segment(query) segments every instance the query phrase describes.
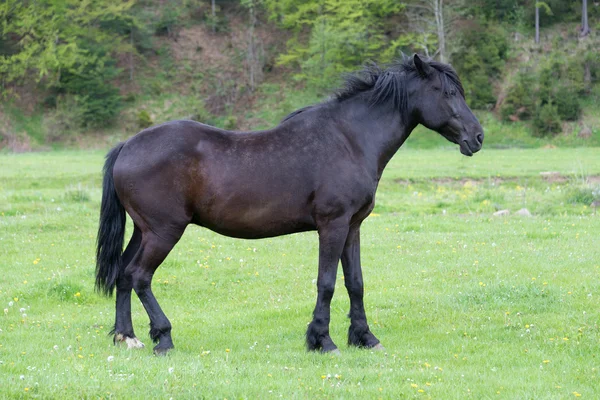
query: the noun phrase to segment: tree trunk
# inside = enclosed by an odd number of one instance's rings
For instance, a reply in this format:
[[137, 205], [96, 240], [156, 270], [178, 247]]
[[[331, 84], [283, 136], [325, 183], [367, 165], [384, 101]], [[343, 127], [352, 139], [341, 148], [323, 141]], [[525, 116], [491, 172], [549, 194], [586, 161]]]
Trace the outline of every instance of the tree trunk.
[[215, 33], [216, 33], [216, 9], [215, 0], [211, 0], [211, 4], [212, 20], [212, 32]]
[[539, 44], [540, 40], [539, 35], [539, 7], [536, 3], [535, 12], [535, 43], [538, 44]]
[[129, 75], [130, 81], [133, 81], [134, 75], [134, 71], [133, 52], [134, 46], [133, 27], [130, 32], [130, 43], [131, 47], [129, 57]]
[[580, 36], [582, 37], [587, 36], [590, 32], [590, 30], [588, 20], [587, 4], [587, 0], [583, 0], [582, 3], [582, 20]]
[[257, 18], [253, 1], [249, 6], [250, 22], [248, 38], [247, 60], [250, 90], [253, 92], [257, 85], [262, 79], [262, 45], [259, 39], [256, 37], [255, 28], [257, 24]]
[[445, 42], [445, 36], [443, 12], [443, 0], [434, 0], [434, 11], [437, 30], [438, 42], [439, 58], [441, 62], [445, 62], [446, 55]]

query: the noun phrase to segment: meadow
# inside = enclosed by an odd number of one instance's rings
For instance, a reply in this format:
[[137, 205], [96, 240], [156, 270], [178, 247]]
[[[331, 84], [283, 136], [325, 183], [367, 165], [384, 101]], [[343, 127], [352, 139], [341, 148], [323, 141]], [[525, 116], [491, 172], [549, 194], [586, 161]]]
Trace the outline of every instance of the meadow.
[[[313, 232], [257, 241], [231, 239], [191, 225], [154, 277], [153, 290], [173, 325], [174, 351], [164, 358], [152, 355], [146, 312], [133, 295], [134, 328], [147, 347], [138, 351], [114, 346], [108, 334], [114, 321], [114, 298], [105, 298], [94, 292], [94, 257], [104, 151], [61, 151], [21, 154], [0, 154], [0, 398], [343, 398], [526, 399], [600, 398], [600, 211], [589, 205], [600, 198], [600, 148], [485, 149], [471, 158], [462, 157], [456, 148], [418, 149], [407, 145], [393, 158], [381, 181], [375, 210], [361, 228], [366, 313], [372, 330], [386, 348], [381, 352], [346, 347], [348, 301], [340, 268], [332, 309], [331, 336], [341, 350], [340, 356], [305, 352], [304, 335], [316, 299], [317, 235]], [[503, 218], [491, 215], [502, 208], [512, 212]], [[531, 217], [514, 214], [527, 207]]]

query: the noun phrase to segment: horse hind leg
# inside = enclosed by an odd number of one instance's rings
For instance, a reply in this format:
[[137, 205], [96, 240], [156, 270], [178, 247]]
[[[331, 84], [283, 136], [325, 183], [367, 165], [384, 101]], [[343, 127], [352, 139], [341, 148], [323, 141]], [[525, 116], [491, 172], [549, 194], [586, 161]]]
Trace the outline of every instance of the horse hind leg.
[[145, 309], [150, 319], [150, 337], [157, 344], [154, 348], [155, 354], [163, 354], [174, 347], [171, 336], [171, 324], [158, 303], [151, 289], [151, 283], [153, 275], [157, 268], [161, 264], [178, 241], [183, 233], [185, 226], [174, 236], [172, 230], [170, 235], [160, 236], [153, 231], [149, 231], [143, 232], [140, 249], [128, 267], [128, 273], [130, 273], [132, 278], [132, 286]]
[[134, 230], [130, 240], [123, 254], [122, 261], [122, 268], [117, 278], [116, 287], [116, 303], [115, 324], [111, 334], [114, 334], [114, 343], [116, 344], [125, 343], [129, 349], [136, 348], [143, 348], [144, 344], [135, 336], [133, 326], [131, 314], [131, 294], [133, 287], [131, 274], [127, 268], [139, 250], [142, 236], [138, 226], [134, 224]]

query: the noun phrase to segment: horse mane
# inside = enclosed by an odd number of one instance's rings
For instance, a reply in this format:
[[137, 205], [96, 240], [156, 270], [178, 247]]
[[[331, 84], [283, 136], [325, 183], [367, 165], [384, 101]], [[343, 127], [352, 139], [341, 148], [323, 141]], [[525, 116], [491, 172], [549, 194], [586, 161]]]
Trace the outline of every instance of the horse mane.
[[[406, 57], [405, 59], [382, 67], [373, 62], [368, 64], [360, 71], [346, 76], [344, 87], [336, 92], [336, 99], [340, 102], [366, 92], [368, 101], [371, 107], [390, 103], [404, 115], [408, 108], [408, 102], [407, 81], [414, 79], [422, 79], [415, 65], [413, 57]], [[442, 85], [442, 91], [446, 92], [450, 89], [456, 90], [464, 98], [465, 94], [462, 84], [455, 70], [449, 65], [429, 59], [422, 60], [439, 73]]]
[[280, 121], [280, 124], [283, 123], [299, 114], [309, 109], [311, 109], [315, 107], [315, 105], [310, 105], [301, 108], [289, 114]]
[[[413, 57], [406, 57], [402, 60], [382, 66], [372, 62], [365, 65], [362, 70], [345, 76], [345, 83], [343, 87], [334, 93], [333, 101], [341, 102], [361, 94], [367, 94], [367, 100], [370, 106], [378, 106], [391, 103], [395, 109], [399, 110], [401, 114], [405, 115], [408, 109], [408, 101], [407, 82], [412, 79], [423, 79], [415, 66]], [[429, 59], [422, 58], [424, 62], [438, 72], [441, 79], [443, 93], [454, 88], [464, 99], [465, 95], [462, 84], [455, 70], [449, 65]], [[307, 110], [311, 109], [321, 104], [317, 104], [304, 107], [294, 111], [282, 119], [280, 124]]]

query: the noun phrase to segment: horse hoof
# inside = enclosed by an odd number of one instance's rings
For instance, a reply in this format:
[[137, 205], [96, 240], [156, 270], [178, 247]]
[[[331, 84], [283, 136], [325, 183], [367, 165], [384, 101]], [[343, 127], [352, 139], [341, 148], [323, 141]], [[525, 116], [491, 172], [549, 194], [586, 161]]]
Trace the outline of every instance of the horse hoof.
[[335, 349], [324, 351], [321, 352], [324, 354], [325, 354], [337, 356], [341, 355], [341, 353], [339, 349], [337, 348], [333, 348]]
[[156, 356], [161, 356], [159, 357], [165, 356], [169, 353], [170, 349], [154, 349], [153, 351]]
[[116, 334], [114, 340], [115, 344], [126, 344], [128, 349], [135, 349], [144, 348], [145, 346], [138, 338], [125, 336], [121, 334]]
[[166, 356], [172, 348], [173, 347], [167, 348], [154, 347], [153, 351], [156, 356]]
[[126, 338], [125, 342], [126, 342], [128, 350], [129, 349], [140, 349], [145, 347], [145, 346], [138, 338], [134, 337], [135, 338]]
[[380, 344], [382, 343], [379, 343], [377, 344], [371, 348], [372, 350], [379, 351], [385, 351], [385, 348]]

